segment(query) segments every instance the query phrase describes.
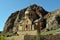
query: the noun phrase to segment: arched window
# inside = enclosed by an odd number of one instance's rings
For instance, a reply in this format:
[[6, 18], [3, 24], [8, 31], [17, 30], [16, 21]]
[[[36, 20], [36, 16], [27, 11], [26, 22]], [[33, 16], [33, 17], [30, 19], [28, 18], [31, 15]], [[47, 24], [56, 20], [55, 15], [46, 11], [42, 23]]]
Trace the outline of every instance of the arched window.
[[26, 24], [26, 29], [28, 27]]

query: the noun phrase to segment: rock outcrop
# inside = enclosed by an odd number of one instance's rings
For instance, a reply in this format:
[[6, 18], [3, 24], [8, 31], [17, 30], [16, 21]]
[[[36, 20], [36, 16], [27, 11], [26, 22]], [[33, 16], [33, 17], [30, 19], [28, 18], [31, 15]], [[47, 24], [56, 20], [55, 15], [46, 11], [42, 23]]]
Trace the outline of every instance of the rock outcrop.
[[[7, 20], [5, 24], [4, 30], [2, 31], [7, 32], [13, 31], [12, 30], [14, 26], [15, 28], [16, 24], [16, 23], [20, 22], [25, 15], [25, 11], [27, 10], [30, 11], [28, 15], [28, 18], [32, 21], [33, 25], [35, 21], [36, 22], [37, 20], [40, 24], [41, 31], [42, 30], [44, 29], [48, 31], [50, 30], [54, 30], [58, 28], [60, 28], [60, 9], [57, 10], [52, 12], [48, 12], [41, 7], [42, 6], [38, 6], [35, 4], [33, 5], [32, 5], [26, 8], [19, 11], [17, 11], [11, 14]], [[40, 20], [40, 19], [41, 19], [42, 20]], [[39, 28], [38, 27], [38, 29], [39, 29]], [[39, 20], [39, 21], [38, 21], [38, 20]]]
[[43, 20], [44, 17], [48, 12], [44, 10], [41, 6], [37, 6], [35, 3], [34, 5], [32, 5], [28, 7], [19, 11], [12, 13], [7, 20], [5, 24], [4, 30], [2, 31], [7, 32], [12, 31], [12, 30], [16, 23], [18, 23], [22, 18], [23, 16], [24, 18], [25, 12], [27, 9], [28, 8], [29, 11], [30, 9], [30, 14], [28, 14], [29, 19], [30, 19], [34, 20], [31, 22], [35, 22], [33, 21], [40, 19], [38, 18], [42, 18], [42, 20], [43, 24], [42, 22], [43, 27], [41, 28], [45, 27], [43, 26], [47, 24], [44, 23], [44, 18]]
[[51, 12], [46, 15], [47, 18], [46, 23], [46, 29], [49, 30], [54, 30], [60, 28], [60, 9], [59, 8], [58, 10]]
[[[12, 38], [14, 38], [14, 40], [35, 40], [36, 38], [41, 37], [40, 32], [44, 32], [44, 33], [52, 30], [55, 30], [57, 29], [60, 28], [60, 9], [57, 9], [58, 10], [52, 11], [52, 12], [48, 12], [42, 8], [41, 6], [38, 6], [39, 5], [34, 4], [24, 9], [20, 10], [20, 11], [17, 11], [11, 14], [7, 20], [5, 24], [3, 32], [2, 32], [4, 36], [7, 36], [7, 40], [9, 40], [10, 39], [11, 40]], [[43, 39], [42, 40], [60, 40], [60, 36], [59, 36], [60, 34], [57, 35], [50, 34], [50, 35], [42, 35], [42, 37]], [[38, 37], [36, 37], [37, 34], [39, 34]], [[56, 33], [59, 33], [60, 31]], [[8, 34], [6, 35], [6, 34]], [[32, 36], [32, 35], [34, 35]], [[54, 39], [54, 38], [56, 38]], [[1, 33], [0, 33], [1, 34]], [[5, 34], [4, 33], [5, 33]], [[40, 35], [40, 36], [39, 36]], [[35, 37], [34, 36], [35, 36]], [[57, 36], [58, 36], [58, 37]], [[47, 38], [48, 37], [48, 38]]]

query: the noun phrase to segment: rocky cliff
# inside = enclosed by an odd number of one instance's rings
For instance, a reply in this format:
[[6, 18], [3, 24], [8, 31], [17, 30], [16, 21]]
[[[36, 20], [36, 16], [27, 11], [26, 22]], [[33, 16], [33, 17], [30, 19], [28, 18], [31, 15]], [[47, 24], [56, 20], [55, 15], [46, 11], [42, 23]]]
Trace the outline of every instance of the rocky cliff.
[[42, 8], [42, 7], [35, 4], [34, 4], [30, 6], [29, 6], [26, 8], [19, 11], [17, 11], [11, 14], [7, 20], [5, 24], [4, 30], [2, 31], [7, 32], [12, 31], [12, 30], [15, 25], [15, 23], [17, 23], [22, 19], [20, 18], [24, 17], [25, 12], [27, 9], [28, 7], [30, 11], [30, 14], [28, 14], [29, 16], [28, 15], [29, 19], [33, 19], [33, 23], [36, 19], [37, 21], [40, 17], [41, 18], [40, 22], [41, 20], [40, 24], [41, 22], [41, 30], [46, 29], [44, 30], [48, 30], [47, 31], [55, 29], [60, 28], [60, 16], [59, 12], [60, 14], [60, 9], [57, 10], [52, 12], [48, 12]]
[[45, 16], [46, 18], [46, 29], [49, 30], [55, 30], [59, 28], [60, 28], [60, 9], [58, 9], [54, 11], [49, 13]]

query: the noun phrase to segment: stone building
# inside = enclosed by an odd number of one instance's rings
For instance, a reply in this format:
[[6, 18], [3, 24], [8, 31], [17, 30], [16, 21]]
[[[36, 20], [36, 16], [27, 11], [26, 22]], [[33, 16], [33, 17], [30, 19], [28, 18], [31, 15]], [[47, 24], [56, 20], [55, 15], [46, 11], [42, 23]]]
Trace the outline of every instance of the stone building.
[[[29, 19], [28, 14], [29, 14], [31, 9], [27, 8], [27, 11], [26, 9], [25, 14], [23, 18], [18, 22], [15, 21], [15, 27], [13, 27], [13, 31], [17, 32], [17, 34], [22, 38], [19, 40], [23, 39], [21, 40], [24, 40], [25, 36], [28, 35], [35, 35], [33, 36], [37, 35], [37, 31], [38, 21], [40, 20], [35, 20], [33, 23], [33, 19]], [[16, 19], [17, 20], [19, 15], [18, 15]], [[35, 39], [33, 38], [31, 37], [31, 39]], [[29, 39], [27, 38], [26, 38], [27, 40]], [[21, 37], [22, 36], [24, 37]]]
[[[30, 10], [29, 7], [25, 12], [25, 14], [23, 18], [18, 22], [15, 22], [15, 27], [12, 29], [15, 30], [17, 29], [19, 31], [27, 31], [34, 30], [34, 26], [36, 27], [38, 26], [35, 26], [35, 24], [33, 24], [32, 20], [34, 19], [29, 19], [28, 15]], [[15, 18], [18, 19], [18, 18], [19, 17]], [[14, 28], [17, 27], [16, 29]]]
[[[20, 11], [18, 11], [17, 13], [13, 14], [9, 17], [9, 19], [7, 20], [5, 28], [4, 28], [4, 31], [8, 30], [9, 33], [11, 28], [11, 31], [13, 31], [13, 33], [18, 34], [18, 36], [12, 36], [11, 38], [13, 38], [14, 37], [15, 38], [15, 40], [17, 40], [16, 37], [18, 38], [19, 40], [25, 40], [24, 38], [26, 38], [26, 40], [31, 40], [34, 39], [35, 40], [34, 36], [36, 36], [38, 32], [40, 33], [41, 30], [44, 29], [46, 26], [45, 25], [46, 25], [46, 20], [44, 19], [44, 16], [49, 12], [45, 11], [43, 8], [34, 4], [34, 5], [31, 5], [30, 7], [28, 7]], [[28, 39], [28, 37], [30, 37], [30, 39]], [[26, 38], [26, 35], [27, 35], [27, 38]], [[7, 26], [7, 24], [9, 25]], [[13, 23], [11, 24], [11, 23]], [[11, 25], [13, 25], [11, 26]]]

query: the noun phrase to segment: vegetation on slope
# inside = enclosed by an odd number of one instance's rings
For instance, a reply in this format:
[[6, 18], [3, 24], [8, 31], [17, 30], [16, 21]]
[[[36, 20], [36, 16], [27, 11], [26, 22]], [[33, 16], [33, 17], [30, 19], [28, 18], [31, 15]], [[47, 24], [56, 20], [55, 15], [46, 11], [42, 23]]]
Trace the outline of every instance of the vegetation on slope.
[[2, 35], [0, 35], [0, 40], [5, 40], [5, 37]]
[[48, 31], [41, 32], [41, 35], [51, 35], [49, 34], [54, 35], [55, 35], [60, 33], [60, 27], [59, 29]]

